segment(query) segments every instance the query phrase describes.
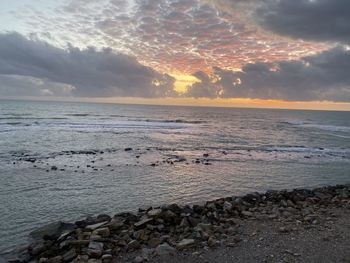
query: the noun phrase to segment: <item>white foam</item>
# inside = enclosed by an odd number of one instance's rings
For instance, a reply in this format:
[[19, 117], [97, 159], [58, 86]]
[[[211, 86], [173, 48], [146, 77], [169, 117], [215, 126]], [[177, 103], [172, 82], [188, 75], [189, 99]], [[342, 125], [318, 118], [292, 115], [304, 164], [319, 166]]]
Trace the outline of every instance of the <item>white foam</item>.
[[350, 127], [348, 126], [329, 125], [318, 124], [303, 122], [305, 121], [292, 120], [291, 121], [287, 121], [283, 122], [288, 124], [295, 125], [305, 128], [309, 128], [323, 130], [337, 132], [342, 132], [349, 133], [350, 131]]

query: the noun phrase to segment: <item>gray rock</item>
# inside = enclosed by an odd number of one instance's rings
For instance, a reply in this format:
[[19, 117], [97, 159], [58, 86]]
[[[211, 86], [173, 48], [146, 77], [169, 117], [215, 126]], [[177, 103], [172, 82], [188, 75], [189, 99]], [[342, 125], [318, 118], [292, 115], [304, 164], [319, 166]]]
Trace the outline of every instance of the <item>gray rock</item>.
[[141, 263], [145, 260], [140, 256], [137, 256], [134, 260], [134, 263]]
[[67, 252], [63, 254], [62, 259], [63, 262], [69, 262], [76, 258], [77, 254], [76, 255], [76, 250], [73, 248], [71, 249]]
[[191, 247], [195, 244], [195, 240], [193, 239], [184, 239], [182, 240], [176, 245], [177, 249], [181, 250], [187, 248]]
[[161, 240], [158, 238], [151, 238], [148, 242], [148, 246], [151, 248], [155, 248], [159, 245], [161, 244]]
[[230, 202], [226, 201], [225, 200], [223, 207], [224, 211], [231, 211], [233, 207], [233, 206]]
[[140, 248], [141, 247], [140, 243], [136, 240], [133, 240], [131, 241], [127, 244], [128, 250], [135, 250]]
[[149, 217], [153, 217], [154, 218], [159, 216], [162, 212], [162, 210], [160, 209], [153, 209], [149, 211], [148, 210], [147, 214]]
[[142, 251], [142, 257], [147, 261], [151, 259], [155, 250], [153, 249], [147, 248], [143, 248]]
[[47, 260], [47, 263], [61, 263], [63, 259], [62, 260], [62, 256], [59, 255], [59, 256], [54, 257]]
[[51, 223], [42, 227], [41, 227], [36, 230], [31, 232], [30, 236], [35, 240], [45, 239], [44, 238], [53, 240], [59, 238], [64, 232], [68, 232], [73, 230], [75, 229], [75, 225], [74, 224], [70, 224], [59, 221], [57, 222]]
[[252, 217], [253, 215], [253, 213], [249, 211], [242, 211], [242, 215], [248, 217]]
[[111, 230], [113, 231], [114, 230], [118, 230], [120, 229], [124, 226], [124, 222], [121, 220], [117, 218], [113, 218], [106, 226]]
[[91, 241], [89, 244], [87, 254], [88, 252], [89, 257], [94, 258], [100, 258], [102, 254], [103, 250], [103, 248], [104, 244], [100, 242]]
[[145, 218], [147, 219], [143, 219], [139, 221], [134, 224], [135, 228], [141, 228], [145, 226], [149, 223], [153, 221], [153, 219], [151, 218]]
[[110, 235], [110, 231], [109, 228], [105, 227], [101, 228], [99, 228], [94, 230], [92, 233], [94, 235], [98, 235], [102, 237], [108, 237]]
[[89, 259], [88, 255], [79, 255], [75, 258], [76, 259], [71, 262], [75, 263], [88, 263]]
[[45, 244], [42, 242], [38, 242], [40, 243], [36, 243], [31, 246], [30, 253], [35, 256], [36, 256], [43, 252], [46, 248]]
[[85, 227], [86, 229], [92, 231], [97, 229], [107, 224], [109, 222], [107, 221], [103, 221], [105, 222], [95, 223], [97, 224], [88, 225]]
[[174, 255], [176, 254], [176, 250], [175, 248], [170, 246], [168, 243], [166, 243], [159, 245], [155, 250], [156, 254], [160, 256], [165, 255]]
[[104, 263], [111, 262], [113, 258], [114, 257], [110, 254], [106, 254], [102, 256], [101, 259]]
[[218, 241], [212, 237], [210, 237], [207, 242], [208, 242], [208, 246], [211, 247], [213, 247], [217, 245], [218, 243]]

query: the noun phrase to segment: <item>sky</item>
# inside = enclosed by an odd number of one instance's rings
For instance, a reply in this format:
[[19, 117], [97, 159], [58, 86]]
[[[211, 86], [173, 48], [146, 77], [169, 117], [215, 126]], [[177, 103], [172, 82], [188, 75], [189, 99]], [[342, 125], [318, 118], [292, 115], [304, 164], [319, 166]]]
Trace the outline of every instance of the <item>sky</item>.
[[350, 1], [345, 0], [125, 0], [0, 0], [0, 98], [15, 98], [56, 99], [86, 101], [188, 105], [287, 108], [350, 110]]

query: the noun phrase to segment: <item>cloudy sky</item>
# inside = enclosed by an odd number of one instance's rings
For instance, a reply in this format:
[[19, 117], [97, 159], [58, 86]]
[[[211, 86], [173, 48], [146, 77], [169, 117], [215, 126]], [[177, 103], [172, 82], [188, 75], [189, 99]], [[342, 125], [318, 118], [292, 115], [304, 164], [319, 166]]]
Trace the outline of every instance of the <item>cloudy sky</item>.
[[328, 109], [350, 109], [350, 1], [345, 0], [107, 0], [0, 0], [0, 97], [54, 99], [58, 98], [94, 101], [141, 102], [168, 104], [275, 107]]

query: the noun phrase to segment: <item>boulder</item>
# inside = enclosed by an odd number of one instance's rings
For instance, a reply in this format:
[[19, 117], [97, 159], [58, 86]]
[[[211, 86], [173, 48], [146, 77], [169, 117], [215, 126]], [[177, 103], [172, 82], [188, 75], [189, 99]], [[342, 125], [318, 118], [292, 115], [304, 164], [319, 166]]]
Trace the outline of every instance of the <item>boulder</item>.
[[35, 240], [47, 239], [51, 240], [55, 240], [59, 238], [63, 233], [68, 232], [69, 232], [75, 229], [75, 225], [59, 221], [57, 222], [51, 223], [40, 228], [30, 233], [30, 237], [34, 239]]

